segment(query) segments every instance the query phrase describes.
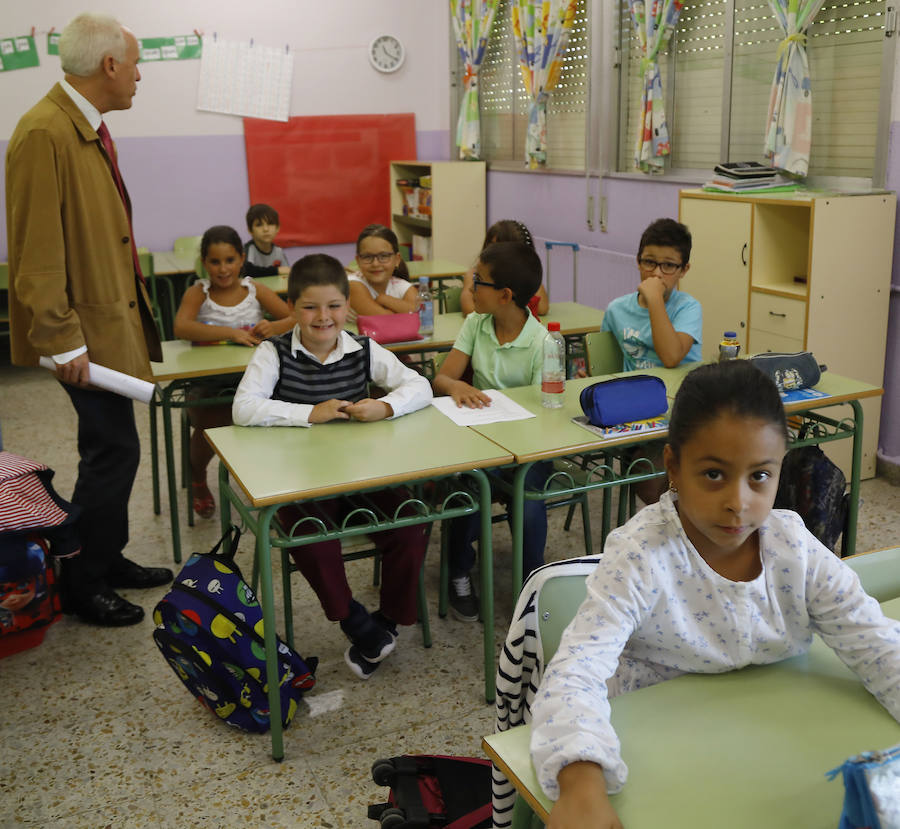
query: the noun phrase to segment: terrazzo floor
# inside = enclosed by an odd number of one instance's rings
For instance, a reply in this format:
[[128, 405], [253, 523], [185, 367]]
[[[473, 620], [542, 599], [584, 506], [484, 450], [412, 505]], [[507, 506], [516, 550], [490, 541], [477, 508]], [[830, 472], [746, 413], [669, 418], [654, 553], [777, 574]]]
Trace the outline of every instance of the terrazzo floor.
[[[43, 645], [0, 661], [0, 746], [0, 826], [75, 827], [309, 827], [313, 829], [353, 829], [378, 825], [366, 818], [366, 806], [384, 799], [387, 790], [373, 784], [369, 770], [374, 759], [407, 753], [480, 755], [480, 736], [493, 731], [493, 708], [483, 700], [480, 626], [437, 617], [437, 536], [435, 532], [425, 567], [434, 647], [423, 649], [419, 628], [402, 629], [397, 651], [367, 683], [355, 679], [342, 660], [346, 641], [335, 624], [328, 623], [303, 579], [295, 575], [292, 588], [298, 650], [320, 657], [316, 688], [307, 695], [285, 738], [286, 757], [281, 764], [271, 761], [269, 737], [232, 730], [200, 708], [184, 689], [153, 645], [150, 611], [167, 588], [121, 592], [149, 612], [141, 625], [122, 629], [98, 629], [67, 616], [49, 629]], [[5, 449], [44, 462], [56, 471], [55, 484], [62, 497], [70, 496], [76, 470], [75, 418], [67, 396], [47, 372], [0, 366], [0, 425]], [[132, 498], [130, 557], [146, 565], [171, 565], [168, 515], [155, 516], [152, 510], [147, 412], [136, 406], [144, 456]], [[896, 545], [900, 536], [900, 490], [877, 478], [863, 482], [857, 549], [862, 551]], [[508, 529], [495, 524], [497, 645], [501, 644], [511, 613]], [[551, 512], [546, 560], [567, 558], [583, 551], [579, 517], [568, 534], [562, 528], [564, 509]], [[217, 538], [215, 522], [199, 520], [191, 529], [181, 517], [184, 552], [208, 550]], [[377, 589], [371, 586], [371, 562], [362, 561], [347, 565], [354, 593], [370, 608], [377, 607]], [[250, 569], [250, 540], [242, 543], [240, 560]], [[593, 503], [595, 534], [600, 528], [599, 497]]]

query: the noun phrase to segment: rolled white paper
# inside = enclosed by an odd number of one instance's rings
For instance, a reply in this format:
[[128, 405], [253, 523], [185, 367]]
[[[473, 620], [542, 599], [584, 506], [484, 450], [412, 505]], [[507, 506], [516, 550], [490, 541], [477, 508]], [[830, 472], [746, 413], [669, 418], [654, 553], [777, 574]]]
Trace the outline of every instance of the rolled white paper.
[[[152, 400], [156, 390], [156, 385], [124, 373], [90, 362], [89, 367], [91, 384], [103, 389], [125, 396], [146, 404]], [[55, 372], [56, 364], [50, 357], [42, 356], [39, 360], [41, 366]]]

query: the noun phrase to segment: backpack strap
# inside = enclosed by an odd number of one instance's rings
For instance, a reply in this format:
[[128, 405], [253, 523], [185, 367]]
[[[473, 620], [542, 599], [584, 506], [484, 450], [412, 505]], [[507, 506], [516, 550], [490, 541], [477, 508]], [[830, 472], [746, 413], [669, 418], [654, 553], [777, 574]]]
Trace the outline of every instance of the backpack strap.
[[[232, 563], [236, 555], [239, 540], [243, 531], [236, 525], [232, 524], [209, 552], [207, 555], [222, 559], [226, 559]], [[219, 552], [221, 546], [223, 551]]]

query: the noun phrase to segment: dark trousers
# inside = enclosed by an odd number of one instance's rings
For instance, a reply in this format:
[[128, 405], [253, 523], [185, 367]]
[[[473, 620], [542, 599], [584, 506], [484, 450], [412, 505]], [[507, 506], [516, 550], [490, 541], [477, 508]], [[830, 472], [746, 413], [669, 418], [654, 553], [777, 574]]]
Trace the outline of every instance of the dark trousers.
[[135, 421], [132, 400], [110, 392], [62, 384], [70, 398], [78, 416], [78, 450], [80, 458], [72, 502], [81, 506], [82, 512], [76, 527], [81, 545], [81, 554], [63, 561], [63, 586], [75, 596], [89, 595], [107, 587], [106, 576], [121, 563], [123, 550], [128, 542], [128, 503], [140, 460], [140, 446]]
[[[416, 623], [418, 579], [427, 543], [423, 525], [419, 524], [370, 534], [382, 557], [380, 599], [382, 612], [398, 624], [409, 625]], [[293, 548], [289, 550], [298, 568], [317, 595], [328, 620], [341, 621], [348, 617], [352, 594], [346, 576], [340, 541], [330, 540]], [[305, 505], [306, 511], [322, 518], [326, 524], [341, 521], [351, 508], [344, 499], [329, 499]], [[405, 489], [392, 489], [368, 493], [367, 497], [380, 509], [392, 516], [409, 494]], [[287, 505], [277, 512], [283, 526], [289, 530], [303, 515], [297, 507]], [[294, 533], [299, 536], [306, 534], [308, 525], [301, 524]]]
[[[449, 523], [449, 574], [452, 579], [468, 575], [475, 563], [474, 541], [480, 536], [481, 516], [477, 513], [452, 519]], [[547, 511], [545, 502], [525, 499], [523, 514], [523, 579], [527, 578], [531, 571], [542, 565], [547, 534]], [[550, 462], [542, 461], [534, 464], [525, 476], [525, 489], [541, 490], [554, 470]], [[511, 474], [504, 473], [505, 478], [511, 479]]]

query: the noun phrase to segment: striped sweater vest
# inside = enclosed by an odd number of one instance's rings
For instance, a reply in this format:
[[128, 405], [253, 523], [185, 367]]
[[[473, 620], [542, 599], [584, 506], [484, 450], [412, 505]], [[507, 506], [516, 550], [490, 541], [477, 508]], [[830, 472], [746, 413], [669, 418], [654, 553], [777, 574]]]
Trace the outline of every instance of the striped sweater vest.
[[359, 350], [346, 354], [336, 362], [324, 365], [299, 350], [295, 356], [291, 353], [292, 331], [268, 340], [274, 345], [279, 358], [279, 379], [273, 390], [272, 399], [294, 403], [314, 405], [330, 399], [338, 399], [356, 402], [368, 396], [368, 383], [371, 379], [369, 341], [367, 337], [351, 335], [363, 347]]

